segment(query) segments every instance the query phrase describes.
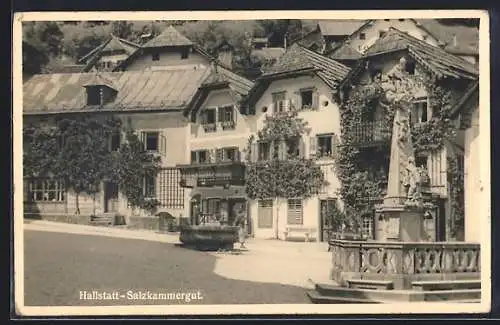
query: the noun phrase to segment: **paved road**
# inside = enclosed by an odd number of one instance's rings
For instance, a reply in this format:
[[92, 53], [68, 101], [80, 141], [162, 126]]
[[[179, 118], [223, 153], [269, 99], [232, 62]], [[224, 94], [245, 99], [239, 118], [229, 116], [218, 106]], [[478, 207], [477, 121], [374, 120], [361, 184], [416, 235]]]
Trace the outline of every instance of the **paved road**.
[[[203, 300], [191, 300], [190, 304], [275, 304], [310, 303], [303, 288], [275, 284], [250, 282], [226, 279], [213, 273], [216, 258], [213, 254], [189, 250], [166, 243], [128, 239], [25, 230], [25, 283], [25, 306], [70, 306], [176, 304], [186, 304], [181, 300], [155, 300], [150, 294], [148, 299], [139, 299], [137, 293], [189, 292], [196, 293], [200, 291]], [[118, 292], [122, 297], [117, 300], [80, 300], [80, 292], [85, 290], [89, 293], [94, 290], [111, 294]], [[128, 299], [130, 292], [138, 299]]]

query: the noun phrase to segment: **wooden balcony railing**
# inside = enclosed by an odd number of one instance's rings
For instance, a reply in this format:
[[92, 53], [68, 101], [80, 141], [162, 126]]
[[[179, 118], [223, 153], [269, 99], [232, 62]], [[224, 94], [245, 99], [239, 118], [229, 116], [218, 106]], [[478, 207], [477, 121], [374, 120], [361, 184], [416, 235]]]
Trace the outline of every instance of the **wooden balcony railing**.
[[366, 122], [360, 123], [354, 126], [351, 130], [351, 145], [367, 145], [388, 142], [390, 139], [390, 134], [389, 130], [385, 124], [381, 120], [376, 122]]
[[475, 243], [453, 242], [381, 242], [357, 240], [330, 239], [329, 243], [332, 254], [332, 269], [331, 276], [333, 280], [340, 284], [344, 283], [349, 278], [380, 280], [394, 279], [395, 286], [404, 289], [411, 287], [411, 282], [424, 279], [435, 280], [478, 278], [481, 270], [480, 261], [480, 245]]

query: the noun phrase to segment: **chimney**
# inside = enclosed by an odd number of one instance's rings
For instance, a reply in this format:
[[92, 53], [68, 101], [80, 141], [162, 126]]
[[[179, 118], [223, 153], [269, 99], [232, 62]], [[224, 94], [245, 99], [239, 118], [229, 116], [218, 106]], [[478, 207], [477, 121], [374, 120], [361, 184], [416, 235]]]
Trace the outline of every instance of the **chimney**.
[[455, 48], [457, 45], [457, 38], [456, 34], [453, 34], [453, 36], [452, 43]]

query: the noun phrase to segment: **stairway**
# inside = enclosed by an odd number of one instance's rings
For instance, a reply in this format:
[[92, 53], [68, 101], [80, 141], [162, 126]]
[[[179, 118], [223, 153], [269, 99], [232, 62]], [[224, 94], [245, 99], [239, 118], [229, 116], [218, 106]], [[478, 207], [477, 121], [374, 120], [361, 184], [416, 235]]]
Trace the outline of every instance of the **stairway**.
[[395, 290], [392, 281], [366, 280], [347, 280], [347, 286], [341, 286], [329, 284], [316, 284], [315, 289], [306, 293], [312, 302], [317, 304], [368, 303], [426, 302], [479, 303], [481, 299], [481, 285], [480, 280], [457, 280], [449, 281], [445, 280], [433, 281], [418, 281], [412, 282], [412, 289], [408, 290]]
[[90, 224], [96, 226], [112, 226], [114, 223], [116, 213], [111, 212], [113, 213], [103, 213], [96, 216], [91, 216]]

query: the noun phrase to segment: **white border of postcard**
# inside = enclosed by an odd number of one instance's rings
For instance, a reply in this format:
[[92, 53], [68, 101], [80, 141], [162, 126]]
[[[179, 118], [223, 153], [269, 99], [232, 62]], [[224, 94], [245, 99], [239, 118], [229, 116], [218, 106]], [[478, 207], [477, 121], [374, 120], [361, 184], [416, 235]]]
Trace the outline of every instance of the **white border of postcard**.
[[[307, 314], [363, 314], [474, 313], [490, 312], [491, 299], [491, 253], [490, 228], [491, 230], [490, 187], [490, 85], [489, 17], [487, 11], [472, 10], [367, 10], [365, 11], [212, 11], [142, 12], [70, 12], [16, 13], [13, 22], [13, 127], [14, 224], [15, 243], [14, 254], [14, 271], [16, 313], [23, 316], [63, 316], [146, 315], [226, 315], [251, 314], [259, 315], [282, 314], [294, 315]], [[480, 134], [479, 132], [482, 159], [480, 164], [482, 209], [478, 214], [480, 218], [482, 235], [481, 250], [481, 303], [436, 303], [430, 302], [418, 303], [363, 304], [361, 309], [359, 304], [343, 304], [341, 309], [333, 305], [313, 304], [219, 305], [122, 306], [104, 307], [32, 307], [24, 306], [23, 212], [22, 173], [22, 90], [22, 22], [29, 21], [141, 20], [243, 20], [266, 19], [345, 19], [402, 18], [480, 18]]]

